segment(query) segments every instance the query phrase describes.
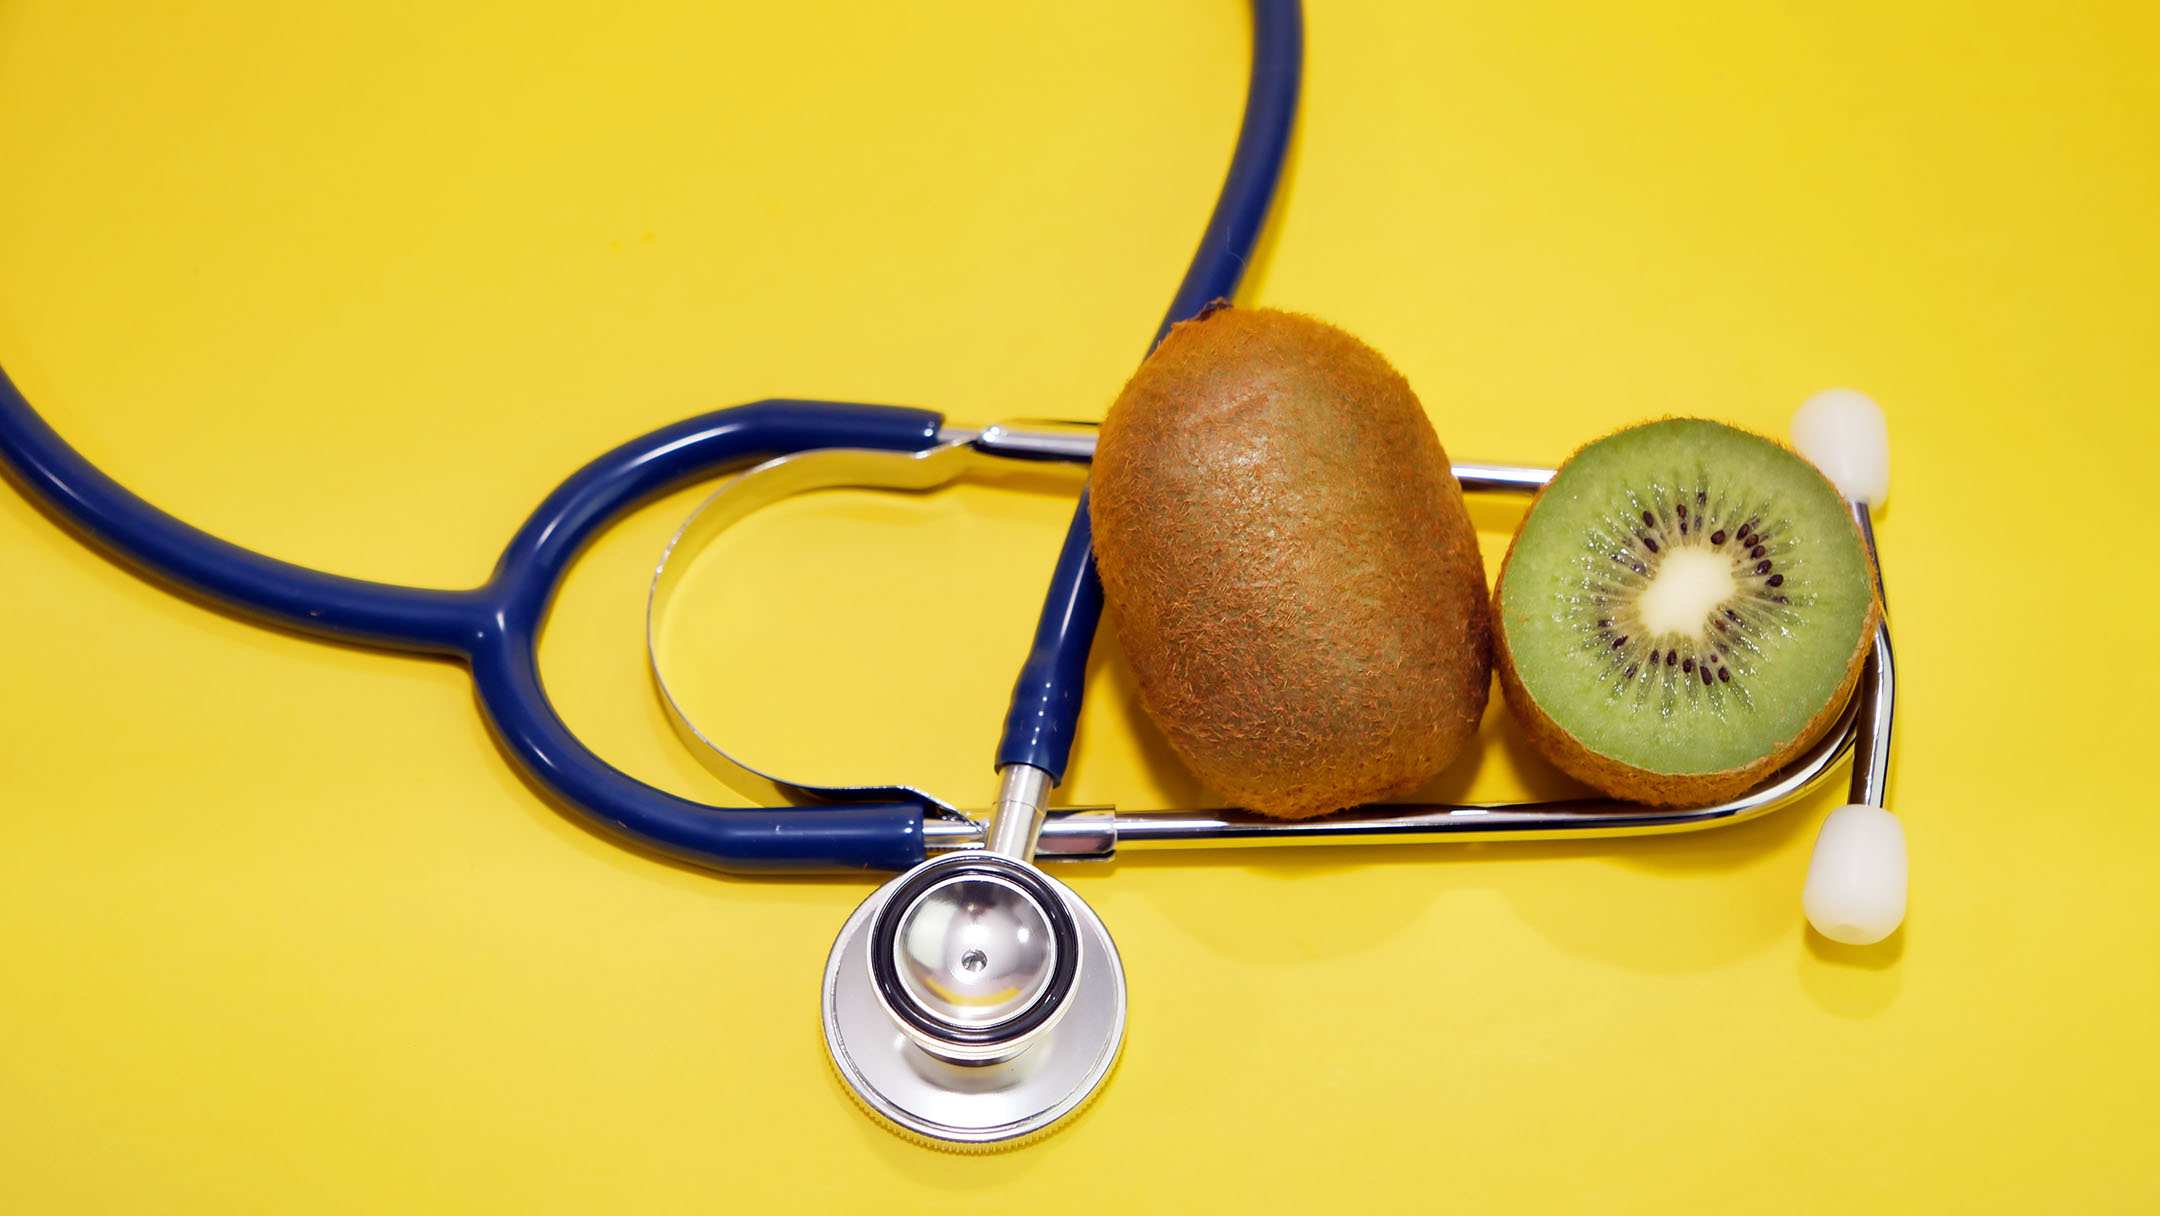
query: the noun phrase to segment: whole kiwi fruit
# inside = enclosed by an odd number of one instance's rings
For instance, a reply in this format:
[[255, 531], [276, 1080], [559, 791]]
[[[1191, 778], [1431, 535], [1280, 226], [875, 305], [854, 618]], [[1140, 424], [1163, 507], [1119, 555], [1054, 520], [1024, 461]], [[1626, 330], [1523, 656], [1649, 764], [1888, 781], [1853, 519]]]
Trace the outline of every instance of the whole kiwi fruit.
[[1143, 705], [1177, 754], [1212, 789], [1249, 810], [1284, 818], [1308, 817], [1406, 792], [1441, 772], [1471, 740], [1490, 687], [1489, 605], [1474, 526], [1433, 427], [1405, 379], [1372, 347], [1320, 320], [1282, 311], [1222, 306], [1174, 328], [1124, 388], [1102, 425], [1091, 478], [1090, 508], [1098, 561], [1112, 621], [1135, 674]]
[[1534, 744], [1563, 770], [1616, 797], [1661, 805], [1709, 805], [1744, 793], [1791, 760], [1836, 722], [1872, 648], [1879, 611], [1870, 557], [1842, 496], [1813, 465], [1771, 440], [1719, 422], [1674, 418], [1629, 428], [1585, 446], [1563, 466], [1525, 514], [1494, 591], [1500, 682], [1507, 703]]

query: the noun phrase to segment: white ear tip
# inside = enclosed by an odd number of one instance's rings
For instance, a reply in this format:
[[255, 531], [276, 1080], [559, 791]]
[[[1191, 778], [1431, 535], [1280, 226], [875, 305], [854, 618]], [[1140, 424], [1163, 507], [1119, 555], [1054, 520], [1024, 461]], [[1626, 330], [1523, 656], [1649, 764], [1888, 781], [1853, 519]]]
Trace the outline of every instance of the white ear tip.
[[1900, 926], [1906, 911], [1908, 881], [1906, 843], [1898, 817], [1879, 807], [1848, 805], [1834, 810], [1824, 821], [1815, 846], [1803, 893], [1803, 906], [1808, 920], [1823, 936], [1846, 944], [1865, 945], [1883, 941]]
[[1887, 427], [1883, 411], [1873, 399], [1855, 390], [1838, 388], [1818, 393], [1803, 403], [1792, 418], [1791, 435], [1796, 450], [1825, 473], [1846, 498], [1878, 506], [1886, 499], [1888, 476]]

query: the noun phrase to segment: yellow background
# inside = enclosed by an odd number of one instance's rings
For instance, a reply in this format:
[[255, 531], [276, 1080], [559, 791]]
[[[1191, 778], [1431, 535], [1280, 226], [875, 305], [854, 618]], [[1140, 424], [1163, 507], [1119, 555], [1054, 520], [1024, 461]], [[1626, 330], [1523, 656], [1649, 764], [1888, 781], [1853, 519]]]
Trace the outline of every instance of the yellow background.
[[[2150, 792], [2155, 664], [2149, 496], [2160, 384], [2160, 27], [2142, 4], [1368, 4], [1314, 6], [1303, 124], [1278, 226], [1246, 298], [1319, 314], [1371, 340], [1407, 373], [1457, 457], [1543, 461], [1645, 415], [1706, 413], [1775, 433], [1810, 391], [1845, 383], [1878, 395], [1892, 417], [1894, 494], [1879, 524], [1905, 683], [1892, 794], [1914, 855], [1910, 924], [1883, 948], [1838, 949], [1802, 929], [1797, 891], [1827, 795], [1748, 826], [1645, 843], [1149, 855], [1062, 873], [1111, 925], [1130, 969], [1132, 1030], [1119, 1075], [1078, 1125], [1016, 1154], [960, 1159], [904, 1144], [854, 1110], [823, 1062], [814, 999], [828, 941], [868, 882], [726, 880], [629, 853], [549, 809], [493, 749], [458, 668], [269, 633], [177, 600], [83, 549], [13, 494], [0, 494], [0, 1201], [6, 1211], [1019, 1209], [2151, 1210], [2159, 822]], [[67, 439], [150, 500], [241, 544], [352, 575], [468, 586], [546, 489], [605, 445], [695, 411], [776, 393], [930, 405], [959, 420], [1099, 415], [1140, 354], [1212, 202], [1240, 110], [1248, 21], [1237, 2], [1064, 4], [220, 3], [0, 2], [0, 361]], [[809, 779], [917, 780], [980, 806], [995, 727], [1068, 506], [1054, 495], [972, 489], [909, 505], [837, 494], [790, 505], [732, 539], [698, 595], [715, 628], [674, 646], [750, 755]], [[727, 797], [668, 735], [642, 667], [643, 576], [691, 497], [677, 494], [604, 537], [575, 571], [545, 641], [545, 677], [587, 739], [632, 772], [688, 794]], [[1140, 806], [1205, 799], [1163, 756], [1106, 644], [1068, 795]], [[1497, 721], [1445, 787], [1495, 797], [1565, 788]], [[1479, 507], [1490, 562], [1513, 525], [1506, 503]]]

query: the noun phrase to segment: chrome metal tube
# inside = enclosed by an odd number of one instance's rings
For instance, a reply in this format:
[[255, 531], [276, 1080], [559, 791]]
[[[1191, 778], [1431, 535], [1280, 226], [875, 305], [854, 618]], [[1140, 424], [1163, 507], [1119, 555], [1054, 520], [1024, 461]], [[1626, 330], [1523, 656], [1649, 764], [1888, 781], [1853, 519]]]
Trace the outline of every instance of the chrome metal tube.
[[[939, 439], [942, 444], [966, 444], [987, 455], [1026, 459], [1083, 462], [1091, 460], [1097, 444], [1098, 423], [1028, 420], [977, 427], [949, 426], [940, 429]], [[1453, 474], [1466, 492], [1532, 493], [1549, 483], [1555, 472], [1552, 468], [1465, 462], [1451, 465]]]
[[1892, 729], [1894, 720], [1895, 666], [1887, 626], [1878, 624], [1873, 649], [1855, 699], [1860, 709], [1855, 735], [1855, 753], [1851, 775], [1851, 802], [1877, 807], [1885, 806]]
[[1042, 422], [1030, 420], [1026, 425], [994, 424], [983, 428], [970, 440], [977, 450], [993, 455], [1027, 459], [1087, 462], [1092, 458], [1096, 444], [1096, 423]]
[[[1823, 781], [1861, 737], [1857, 720], [1872, 692], [1865, 684], [1830, 733], [1772, 780], [1737, 799], [1707, 807], [1674, 810], [1601, 799], [1532, 804], [1474, 806], [1374, 805], [1307, 820], [1275, 820], [1236, 810], [1120, 811], [1105, 807], [1059, 808], [1045, 813], [1034, 846], [1039, 860], [1111, 857], [1120, 848], [1165, 848], [1458, 843], [1512, 840], [1604, 838], [1679, 833], [1743, 822], [1777, 809]], [[954, 822], [926, 823], [926, 846], [934, 852], [982, 847], [983, 837]]]
[[1466, 492], [1498, 492], [1533, 493], [1548, 484], [1555, 474], [1555, 470], [1547, 468], [1468, 463], [1452, 464], [1452, 473]]
[[1043, 827], [1047, 797], [1053, 784], [1047, 771], [1025, 764], [1011, 764], [1000, 770], [1000, 789], [991, 810], [986, 837], [987, 851], [1025, 862], [1033, 860], [1037, 847], [1037, 839]]
[[[1886, 619], [1877, 626], [1873, 649], [1855, 698], [1860, 703], [1850, 792], [1851, 802], [1876, 807], [1885, 806], [1895, 699], [1895, 663]], [[1876, 591], [1882, 612], [1887, 615], [1887, 602], [1869, 505], [1855, 501], [1848, 504], [1874, 568]]]

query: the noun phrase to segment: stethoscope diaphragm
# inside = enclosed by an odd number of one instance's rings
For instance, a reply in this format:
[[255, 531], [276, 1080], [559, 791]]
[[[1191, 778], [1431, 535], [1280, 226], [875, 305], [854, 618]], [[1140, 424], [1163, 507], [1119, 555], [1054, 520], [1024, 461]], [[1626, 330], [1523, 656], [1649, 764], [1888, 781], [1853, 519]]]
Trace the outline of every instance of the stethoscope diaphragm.
[[852, 914], [837, 938], [825, 970], [822, 1014], [825, 1038], [837, 1075], [866, 1109], [897, 1130], [952, 1149], [1007, 1147], [1047, 1132], [1080, 1110], [1112, 1070], [1122, 1041], [1127, 998], [1121, 962], [1105, 926], [1077, 895], [1030, 864], [992, 853], [972, 851], [942, 855], [886, 883]]

